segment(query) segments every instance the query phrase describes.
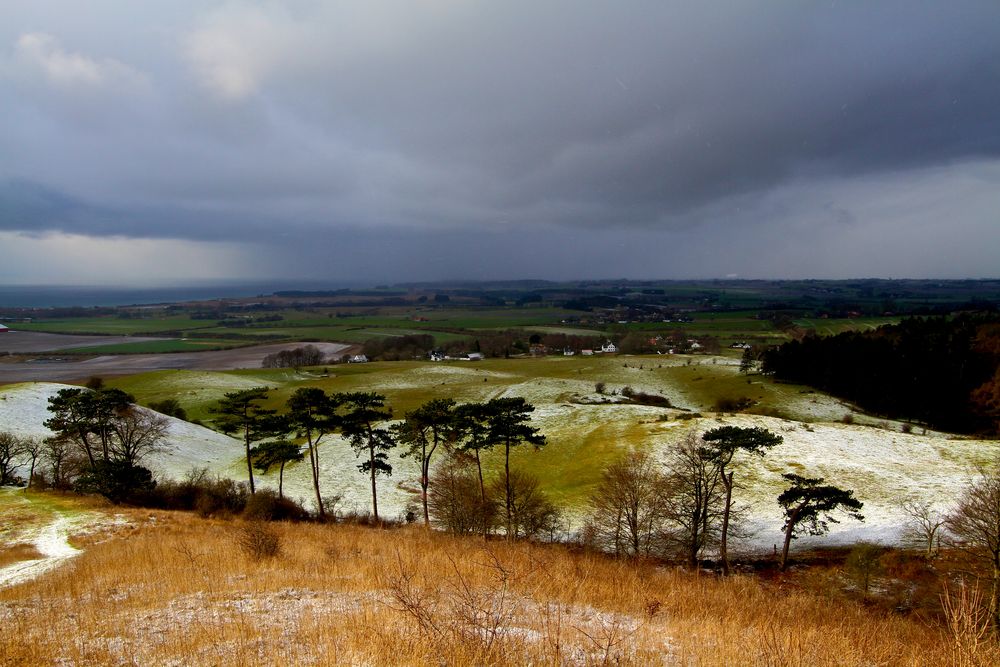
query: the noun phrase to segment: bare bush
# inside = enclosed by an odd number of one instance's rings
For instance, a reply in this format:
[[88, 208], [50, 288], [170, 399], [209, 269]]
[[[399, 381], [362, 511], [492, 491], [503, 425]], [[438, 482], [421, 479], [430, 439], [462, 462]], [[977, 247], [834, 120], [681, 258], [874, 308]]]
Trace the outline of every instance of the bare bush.
[[260, 561], [277, 557], [281, 552], [281, 540], [274, 528], [261, 521], [251, 521], [245, 523], [239, 530], [237, 541], [239, 546], [246, 556], [255, 561]]
[[486, 533], [492, 530], [497, 518], [497, 503], [481, 489], [476, 471], [456, 458], [452, 458], [442, 464], [434, 474], [428, 497], [428, 508], [433, 521], [437, 526], [455, 534], [472, 533]]
[[656, 554], [661, 551], [667, 521], [665, 475], [650, 455], [644, 452], [631, 452], [609, 466], [602, 476], [601, 482], [590, 498], [591, 514], [584, 530], [586, 542], [616, 555], [633, 556]]

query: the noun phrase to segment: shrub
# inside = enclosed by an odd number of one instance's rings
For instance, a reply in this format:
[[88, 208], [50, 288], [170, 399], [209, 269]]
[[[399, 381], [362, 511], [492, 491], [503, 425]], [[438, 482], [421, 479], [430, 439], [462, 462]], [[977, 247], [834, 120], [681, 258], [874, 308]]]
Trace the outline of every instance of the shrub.
[[[539, 479], [532, 474], [521, 470], [510, 470], [510, 482], [512, 498], [510, 523], [514, 537], [522, 537], [531, 538], [545, 536], [552, 538], [559, 529], [561, 516], [558, 510], [541, 488]], [[506, 489], [503, 478], [496, 478], [488, 489], [488, 498], [495, 498], [494, 502], [502, 515]]]
[[186, 420], [186, 412], [176, 399], [169, 398], [158, 402], [153, 402], [148, 406], [153, 410], [162, 414], [184, 420]]
[[872, 578], [880, 574], [883, 570], [881, 558], [885, 551], [881, 545], [865, 542], [859, 542], [852, 548], [845, 563], [845, 567], [863, 594], [867, 596]]
[[269, 525], [260, 521], [252, 521], [244, 524], [239, 531], [237, 541], [241, 549], [251, 560], [260, 561], [276, 557], [281, 554], [281, 539], [277, 532]]
[[716, 400], [714, 408], [716, 412], [739, 412], [745, 410], [753, 405], [753, 400], [746, 397], [721, 397]]
[[841, 418], [841, 422], [844, 424], [850, 425], [855, 423], [854, 415], [851, 413], [847, 413]]
[[455, 459], [449, 459], [435, 471], [429, 492], [428, 507], [433, 522], [438, 526], [455, 534], [488, 532], [492, 530], [496, 517], [497, 506], [489, 495], [484, 501], [477, 474], [473, 468]]
[[147, 494], [134, 500], [138, 504], [162, 509], [196, 511], [203, 516], [240, 514], [245, 507], [250, 494], [246, 484], [227, 479], [209, 477], [207, 469], [197, 469], [191, 471], [182, 481], [170, 480], [161, 482]]
[[247, 498], [242, 515], [246, 519], [254, 521], [279, 521], [286, 520], [299, 521], [308, 517], [306, 510], [293, 500], [281, 497], [274, 491], [269, 489], [259, 490]]

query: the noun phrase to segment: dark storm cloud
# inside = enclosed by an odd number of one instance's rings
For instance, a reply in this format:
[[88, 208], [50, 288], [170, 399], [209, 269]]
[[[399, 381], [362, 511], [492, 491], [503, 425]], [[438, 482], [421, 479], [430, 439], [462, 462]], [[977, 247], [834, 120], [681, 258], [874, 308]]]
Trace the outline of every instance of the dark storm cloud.
[[[955, 267], [906, 266], [937, 238], [906, 199], [919, 182], [925, 208], [940, 209], [970, 249], [958, 264], [1000, 239], [996, 217], [1000, 147], [1000, 5], [994, 2], [768, 3], [625, 2], [363, 3], [180, 2], [158, 7], [108, 1], [74, 20], [76, 3], [16, 1], [0, 9], [0, 106], [8, 119], [0, 129], [0, 230], [261, 243], [274, 273], [305, 270], [293, 257], [310, 255], [315, 271], [357, 271], [403, 278], [524, 275], [658, 275], [748, 273], [775, 275], [895, 271], [948, 273]], [[736, 235], [753, 235], [762, 267], [754, 268], [723, 248]], [[790, 249], [803, 257], [818, 238], [840, 251], [799, 266], [786, 257]], [[884, 255], [859, 264], [844, 257], [869, 256], [850, 243], [886, 246]], [[322, 265], [321, 256], [347, 248], [351, 257], [337, 266]]]

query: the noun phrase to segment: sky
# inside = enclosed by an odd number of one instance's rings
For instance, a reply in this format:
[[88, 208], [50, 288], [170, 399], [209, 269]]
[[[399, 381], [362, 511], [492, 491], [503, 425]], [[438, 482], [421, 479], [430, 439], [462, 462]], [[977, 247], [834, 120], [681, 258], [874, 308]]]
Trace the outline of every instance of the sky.
[[462, 279], [1000, 277], [1000, 4], [994, 0], [835, 2], [623, 0], [612, 2], [487, 0], [250, 1], [2, 0], [0, 15], [0, 284], [147, 285], [258, 279], [371, 282]]

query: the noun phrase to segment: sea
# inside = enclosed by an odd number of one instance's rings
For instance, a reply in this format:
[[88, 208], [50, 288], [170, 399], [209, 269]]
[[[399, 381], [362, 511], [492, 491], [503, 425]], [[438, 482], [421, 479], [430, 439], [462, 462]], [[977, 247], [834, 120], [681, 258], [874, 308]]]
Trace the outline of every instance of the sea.
[[40, 308], [118, 306], [160, 304], [186, 301], [265, 296], [284, 290], [329, 290], [361, 287], [365, 285], [340, 282], [278, 282], [264, 283], [241, 283], [203, 284], [179, 286], [133, 287], [58, 285], [0, 285], [0, 308]]

